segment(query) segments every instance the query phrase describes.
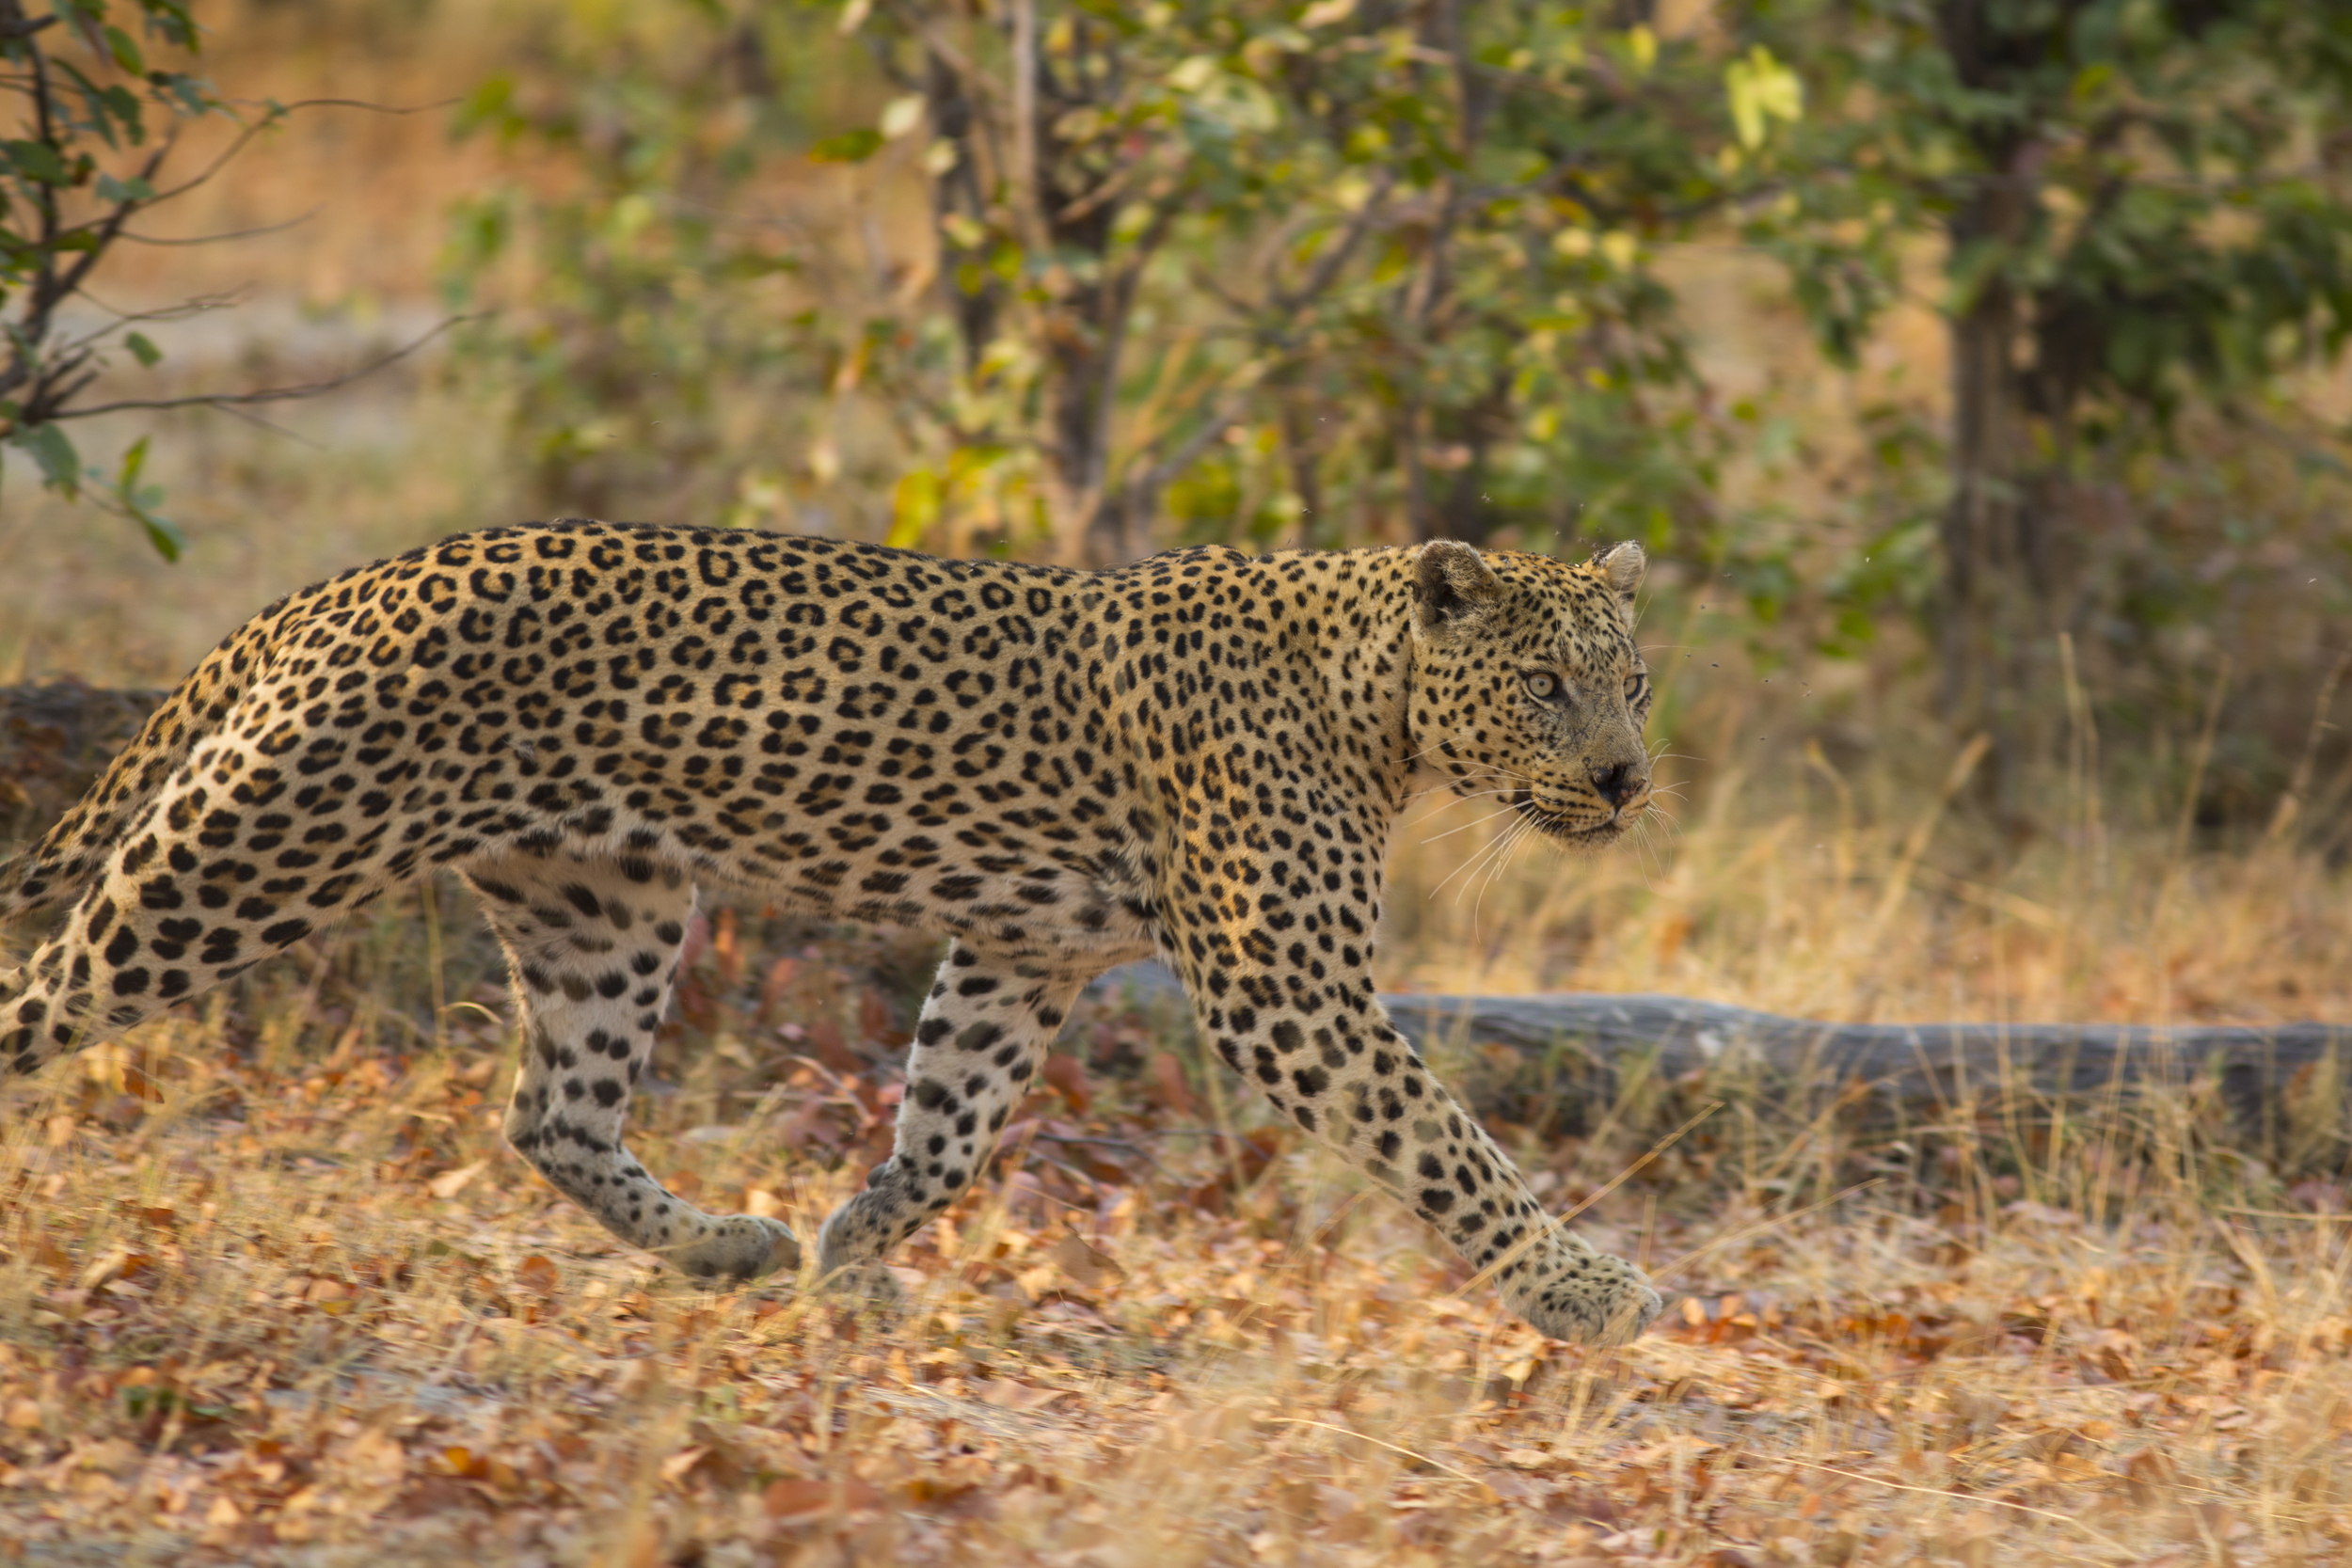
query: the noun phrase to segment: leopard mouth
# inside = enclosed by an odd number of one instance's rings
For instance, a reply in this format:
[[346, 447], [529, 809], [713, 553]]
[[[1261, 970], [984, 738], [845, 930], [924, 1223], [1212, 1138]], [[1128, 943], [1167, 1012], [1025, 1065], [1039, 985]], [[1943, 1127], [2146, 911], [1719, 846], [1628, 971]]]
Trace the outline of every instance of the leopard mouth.
[[1517, 810], [1547, 835], [1562, 843], [1580, 848], [1600, 848], [1623, 836], [1630, 823], [1622, 811], [1613, 812], [1594, 821], [1588, 814], [1575, 814], [1528, 800], [1517, 802]]

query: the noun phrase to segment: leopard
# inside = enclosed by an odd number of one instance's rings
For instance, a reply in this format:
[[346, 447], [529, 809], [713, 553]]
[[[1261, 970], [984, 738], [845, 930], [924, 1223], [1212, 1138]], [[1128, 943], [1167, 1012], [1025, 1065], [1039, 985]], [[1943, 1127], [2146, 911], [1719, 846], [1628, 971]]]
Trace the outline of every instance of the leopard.
[[803, 1266], [800, 1239], [774, 1216], [707, 1213], [649, 1174], [623, 1140], [625, 1118], [669, 1003], [702, 890], [755, 896], [819, 919], [904, 927], [946, 942], [911, 1041], [892, 1150], [818, 1230], [817, 1279], [882, 1273], [888, 1253], [971, 1192], [1085, 987], [1116, 965], [1157, 958], [1182, 981], [1200, 1040], [1288, 1122], [1431, 1225], [1525, 1323], [1557, 1339], [1609, 1346], [1638, 1337], [1662, 1307], [1645, 1274], [1550, 1216], [1513, 1161], [1384, 1013], [1373, 977], [1390, 838], [1407, 802], [1430, 790], [1486, 800], [1566, 848], [1596, 850], [1627, 834], [1651, 804], [1650, 677], [1633, 631], [1645, 553], [1629, 541], [1578, 561], [1455, 542], [1250, 555], [1222, 545], [1177, 549], [1112, 569], [946, 558], [833, 538], [571, 518], [456, 534], [289, 594], [229, 635], [197, 665], [73, 809], [0, 869], [0, 918], [46, 911], [48, 936], [0, 979], [0, 1061], [24, 1075], [189, 1001], [403, 885], [445, 870], [469, 884], [510, 966], [519, 1058], [501, 1128], [514, 1152], [620, 1241], [696, 1279], [731, 1286]]

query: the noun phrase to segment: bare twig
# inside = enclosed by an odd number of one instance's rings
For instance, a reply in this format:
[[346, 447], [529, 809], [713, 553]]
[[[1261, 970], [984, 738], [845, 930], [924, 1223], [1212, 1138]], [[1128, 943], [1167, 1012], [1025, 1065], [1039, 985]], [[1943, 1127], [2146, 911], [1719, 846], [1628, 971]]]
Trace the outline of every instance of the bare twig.
[[1048, 240], [1043, 225], [1038, 155], [1037, 119], [1038, 36], [1036, 0], [1012, 0], [1012, 55], [1013, 58], [1010, 193], [1014, 210], [1023, 227], [1023, 243], [1034, 251], [1042, 249]]
[[55, 419], [85, 418], [105, 413], [134, 409], [151, 410], [205, 406], [226, 409], [305, 398], [334, 390], [411, 356], [455, 326], [479, 317], [477, 313], [450, 317], [401, 348], [345, 373], [321, 381], [240, 393], [199, 394], [162, 399], [127, 399], [62, 411]]
[[281, 222], [208, 235], [172, 238], [147, 235], [122, 230], [118, 236], [122, 242], [157, 246], [195, 246], [264, 236], [283, 232], [309, 222], [322, 211], [324, 207], [314, 207], [300, 215]]
[[2265, 842], [2279, 842], [2291, 831], [2308, 798], [2319, 751], [2326, 733], [2333, 727], [2328, 721], [2337, 689], [2348, 672], [2352, 672], [2352, 649], [2341, 654], [2320, 686], [2304, 748], [2265, 833]]
[[2176, 866], [2185, 859], [2205, 771], [2209, 763], [2225, 698], [2233, 673], [2233, 659], [2226, 651], [2218, 663], [2191, 764], [2188, 780], [2176, 824], [2172, 859]]

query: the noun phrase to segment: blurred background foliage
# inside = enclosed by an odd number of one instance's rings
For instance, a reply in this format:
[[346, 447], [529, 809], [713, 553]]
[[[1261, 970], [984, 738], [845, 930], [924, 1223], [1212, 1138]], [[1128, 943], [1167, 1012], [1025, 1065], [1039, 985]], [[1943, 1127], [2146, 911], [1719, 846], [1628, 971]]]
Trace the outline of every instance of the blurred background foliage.
[[[377, 194], [356, 228], [246, 240], [259, 266], [311, 252], [302, 328], [362, 354], [462, 317], [448, 352], [398, 384], [440, 421], [348, 463], [417, 498], [414, 534], [518, 515], [587, 515], [818, 531], [928, 548], [1106, 564], [1182, 543], [1328, 547], [1439, 537], [1563, 553], [1634, 536], [1659, 560], [1645, 628], [1670, 678], [1661, 728], [1685, 721], [1726, 652], [1759, 702], [1793, 688], [1787, 717], [1720, 721], [1847, 765], [1891, 736], [1919, 750], [1923, 781], [1979, 732], [1994, 744], [1963, 798], [2013, 844], [2065, 828], [2041, 783], [2106, 769], [2202, 833], [2315, 835], [2341, 853], [2352, 757], [2327, 712], [2352, 617], [2344, 346], [2352, 299], [2352, 8], [2273, 0], [1622, 0], [1577, 6], [1476, 0], [220, 0], [189, 8], [217, 78], [187, 75], [179, 101], [290, 145], [328, 133], [274, 118], [278, 81], [421, 112], [345, 135], [344, 178]], [[126, 194], [138, 151], [124, 146], [61, 184], [11, 150], [8, 320], [24, 325], [26, 230], [44, 191]], [[139, 426], [111, 418], [125, 469], [12, 466], [5, 503], [19, 515], [43, 477], [154, 507]], [[200, 529], [227, 444], [161, 414], [153, 467]], [[219, 270], [197, 252], [120, 255], [109, 308], [154, 309]], [[62, 55], [175, 7], [72, 0], [40, 40]], [[187, 389], [182, 359], [108, 365], [85, 400]], [[302, 198], [267, 150], [239, 187], [274, 219]], [[31, 456], [67, 408], [4, 433]], [[271, 470], [285, 505], [318, 492]]]
[[467, 203], [450, 273], [453, 301], [495, 299], [500, 266], [532, 297], [474, 341], [521, 366], [521, 432], [542, 456], [548, 504], [674, 505], [679, 486], [722, 483], [707, 459], [743, 449], [706, 390], [778, 385], [825, 396], [805, 425], [761, 421], [774, 467], [739, 474], [735, 492], [755, 509], [809, 504], [900, 543], [1018, 549], [1103, 565], [1184, 541], [1336, 546], [1386, 537], [1551, 540], [1597, 531], [1710, 544], [1713, 432], [1653, 253], [1724, 195], [1703, 156], [1723, 119], [1722, 92], [1695, 48], [1663, 49], [1649, 28], [1596, 28], [1574, 8], [1172, 5], [1041, 8], [702, 6], [681, 0], [551, 26], [537, 71], [496, 76], [469, 103], [464, 124], [571, 159], [581, 182], [554, 201], [516, 185]]
[[[1740, 602], [1763, 659], [1856, 654], [1899, 622], [1934, 667], [1919, 694], [1955, 734], [1991, 733], [1990, 804], [2015, 819], [2026, 767], [2078, 742], [2065, 682], [2094, 682], [2133, 746], [2221, 701], [2249, 784], [2241, 811], [2291, 772], [2345, 590], [2342, 409], [2311, 394], [2352, 327], [2352, 11], [2277, 0], [1944, 0], [1570, 6], [1443, 0], [1118, 5], [1026, 0], [805, 6], [670, 2], [549, 12], [532, 68], [493, 77], [468, 105], [466, 124], [564, 157], [578, 183], [552, 199], [521, 183], [466, 205], [449, 275], [453, 300], [513, 302], [472, 350], [517, 380], [516, 434], [540, 459], [536, 509], [770, 518], [957, 552], [989, 548], [1102, 565], [1180, 542], [1328, 546], [1445, 536], [1546, 550], [1629, 535]], [[1709, 373], [1687, 297], [1724, 283], [1724, 253], [1777, 262], [1776, 285], [1849, 392], [1839, 429], [1775, 377], [1740, 396]], [[1868, 352], [1908, 293], [1941, 322], [1944, 384], [1868, 371]]]

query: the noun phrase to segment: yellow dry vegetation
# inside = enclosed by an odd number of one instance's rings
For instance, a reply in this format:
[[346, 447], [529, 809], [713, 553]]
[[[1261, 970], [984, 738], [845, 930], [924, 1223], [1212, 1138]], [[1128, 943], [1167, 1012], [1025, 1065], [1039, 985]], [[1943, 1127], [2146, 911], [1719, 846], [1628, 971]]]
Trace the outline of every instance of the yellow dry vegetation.
[[[1502, 1312], [1409, 1216], [1347, 1184], [1201, 1061], [1175, 1020], [1104, 1006], [1079, 1021], [980, 1190], [896, 1259], [896, 1305], [814, 1295], [803, 1278], [714, 1296], [619, 1250], [504, 1149], [496, 1132], [512, 1044], [492, 958], [439, 889], [31, 1083], [0, 1084], [0, 1564], [2229, 1564], [2340, 1562], [2352, 1553], [2352, 1268], [2343, 1075], [2315, 1072], [2263, 1128], [2233, 1127], [2212, 1094], [2068, 1107], [1996, 1091], [1891, 1130], [1821, 1085], [1761, 1101], [1704, 1082], [1641, 1085], [1544, 1124], [1502, 1129], [1549, 1203], [1660, 1275], [1670, 1315], [1637, 1345], [1602, 1354], [1541, 1340]], [[2351, 776], [2321, 774], [2291, 832], [2200, 829], [2198, 734], [2161, 734], [2126, 758], [2097, 690], [2079, 697], [2015, 821], [1994, 828], [1959, 738], [1919, 716], [1918, 653], [1896, 632], [1863, 660], [1748, 664], [1749, 626], [1662, 573], [1648, 613], [1672, 821], [1608, 858], [1560, 862], [1464, 805], [1422, 807], [1400, 830], [1382, 975], [1393, 989], [1660, 990], [1828, 1019], [2352, 1020]], [[158, 456], [193, 548], [166, 568], [114, 522], [37, 496], [17, 464], [0, 519], [0, 680], [74, 673], [97, 684], [165, 684], [265, 600], [353, 562], [516, 514], [513, 454], [470, 391], [412, 364], [342, 402], [283, 412], [310, 446], [183, 415], [159, 420]], [[715, 912], [634, 1133], [647, 1164], [707, 1206], [779, 1213], [806, 1234], [888, 1145], [892, 1070], [924, 944]], [[253, 252], [158, 250], [124, 286], [141, 299], [232, 284], [252, 256], [259, 308], [346, 305], [351, 332], [286, 356], [338, 367], [428, 304], [441, 202], [488, 166], [437, 118], [357, 115], [260, 150], [262, 179], [188, 212], [192, 233], [326, 210], [304, 243]], [[541, 6], [444, 5], [381, 51], [334, 47], [407, 7], [223, 6], [223, 86], [424, 104], [469, 87]], [[265, 349], [190, 347], [189, 385], [274, 377]]]
[[[2352, 1542], [2352, 1318], [2344, 1193], [2322, 1172], [2272, 1168], [2214, 1138], [2213, 1106], [2185, 1100], [2060, 1113], [1995, 1095], [1901, 1132], [1765, 1104], [1592, 1106], [1581, 1133], [1507, 1128], [1543, 1194], [1601, 1243], [1641, 1257], [1672, 1293], [1668, 1317], [1634, 1347], [1602, 1354], [1543, 1340], [1506, 1315], [1410, 1216], [1355, 1188], [1210, 1073], [1168, 1017], [1098, 1005], [1011, 1129], [993, 1180], [896, 1258], [897, 1303], [816, 1294], [805, 1277], [711, 1295], [619, 1250], [501, 1147], [496, 1130], [508, 1049], [488, 953], [432, 900], [392, 911], [257, 980], [6, 1093], [0, 1154], [0, 1561], [205, 1563], [2238, 1563], [2336, 1560]], [[786, 924], [723, 911], [707, 927], [635, 1139], [649, 1165], [704, 1204], [781, 1214], [805, 1235], [886, 1146], [903, 1002], [890, 988], [921, 945], [884, 938], [811, 944]]]

